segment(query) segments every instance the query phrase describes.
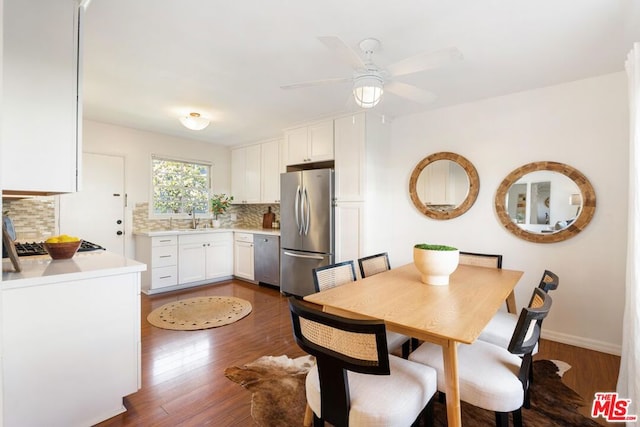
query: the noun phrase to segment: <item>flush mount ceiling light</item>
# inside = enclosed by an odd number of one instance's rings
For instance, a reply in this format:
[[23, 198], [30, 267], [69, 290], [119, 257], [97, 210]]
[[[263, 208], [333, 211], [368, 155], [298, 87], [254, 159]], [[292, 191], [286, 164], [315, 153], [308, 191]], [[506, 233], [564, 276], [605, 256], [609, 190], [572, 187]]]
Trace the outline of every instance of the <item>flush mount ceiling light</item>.
[[187, 128], [193, 130], [203, 130], [209, 125], [210, 121], [207, 118], [201, 117], [200, 113], [192, 112], [187, 116], [179, 117], [180, 122]]
[[362, 75], [355, 78], [354, 81], [353, 93], [355, 101], [361, 108], [374, 108], [379, 102], [383, 93], [383, 78], [378, 72], [371, 72], [371, 73]]

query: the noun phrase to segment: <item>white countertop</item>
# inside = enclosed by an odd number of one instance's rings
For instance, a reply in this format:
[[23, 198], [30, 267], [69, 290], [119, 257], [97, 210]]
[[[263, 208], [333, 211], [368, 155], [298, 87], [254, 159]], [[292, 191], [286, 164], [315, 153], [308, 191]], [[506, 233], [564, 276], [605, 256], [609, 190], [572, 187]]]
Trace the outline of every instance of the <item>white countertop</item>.
[[188, 229], [170, 230], [148, 231], [143, 231], [135, 232], [134, 235], [137, 235], [150, 237], [172, 235], [185, 235], [196, 234], [211, 233], [234, 232], [240, 232], [256, 234], [275, 235], [280, 236], [280, 229], [250, 228], [200, 228], [198, 229]]
[[47, 255], [38, 256], [20, 257], [21, 272], [15, 272], [9, 258], [2, 260], [2, 277], [1, 288], [5, 290], [20, 287], [41, 285], [66, 281], [76, 280], [145, 271], [147, 265], [108, 251], [98, 250], [100, 251], [78, 252], [73, 258], [66, 260], [53, 260]]

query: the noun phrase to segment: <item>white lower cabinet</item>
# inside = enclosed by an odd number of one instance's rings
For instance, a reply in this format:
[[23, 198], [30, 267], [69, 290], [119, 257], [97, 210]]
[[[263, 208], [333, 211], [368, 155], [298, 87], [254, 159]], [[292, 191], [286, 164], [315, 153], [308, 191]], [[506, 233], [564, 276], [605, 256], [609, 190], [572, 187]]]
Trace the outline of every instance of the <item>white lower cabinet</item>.
[[254, 253], [253, 234], [249, 233], [236, 232], [234, 239], [234, 276], [251, 281], [254, 281]]
[[182, 284], [214, 279], [233, 275], [233, 232], [226, 232], [224, 233], [207, 233], [182, 235], [178, 236], [178, 282]]
[[233, 276], [233, 232], [198, 233], [177, 235], [156, 236], [136, 235], [136, 260], [147, 264], [147, 271], [142, 273], [142, 291], [147, 294], [169, 291]]
[[223, 236], [218, 235], [216, 240], [212, 241], [207, 245], [206, 252], [206, 264], [205, 271], [206, 279], [214, 279], [231, 276], [233, 273], [233, 241], [232, 232], [224, 233]]
[[107, 275], [103, 277], [69, 280], [61, 277], [59, 282], [2, 290], [3, 353], [2, 357], [3, 393], [3, 426], [90, 426], [124, 412], [123, 397], [136, 392], [140, 386], [140, 276], [138, 272]]
[[140, 262], [147, 264], [147, 270], [142, 273], [142, 290], [146, 293], [152, 293], [160, 289], [178, 285], [178, 239], [176, 235], [150, 237], [140, 235], [136, 237], [136, 259]]

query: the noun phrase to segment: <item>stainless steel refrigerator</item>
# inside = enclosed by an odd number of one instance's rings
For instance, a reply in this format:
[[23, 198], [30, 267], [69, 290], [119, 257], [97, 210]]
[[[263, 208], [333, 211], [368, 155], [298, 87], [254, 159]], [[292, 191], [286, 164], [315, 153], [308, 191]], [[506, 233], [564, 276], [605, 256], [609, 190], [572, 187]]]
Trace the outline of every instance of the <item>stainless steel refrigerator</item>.
[[334, 173], [332, 169], [314, 169], [281, 174], [280, 216], [281, 220], [281, 261], [280, 282], [281, 292], [288, 295], [305, 296], [315, 292], [313, 284], [312, 269], [334, 263]]

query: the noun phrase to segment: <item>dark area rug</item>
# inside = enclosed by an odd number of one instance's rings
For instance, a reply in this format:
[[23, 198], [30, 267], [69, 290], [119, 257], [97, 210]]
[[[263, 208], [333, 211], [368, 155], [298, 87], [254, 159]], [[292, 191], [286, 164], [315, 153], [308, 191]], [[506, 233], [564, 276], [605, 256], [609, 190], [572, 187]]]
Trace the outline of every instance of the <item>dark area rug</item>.
[[[313, 361], [309, 356], [290, 360], [287, 356], [274, 357], [266, 356], [241, 367], [230, 367], [225, 370], [226, 377], [252, 392], [252, 402], [251, 415], [258, 425], [266, 427], [302, 426], [306, 404], [305, 395], [305, 376]], [[585, 404], [584, 400], [574, 391], [562, 383], [558, 367], [554, 362], [547, 360], [534, 361], [534, 380], [531, 391], [531, 409], [523, 409], [523, 424], [528, 427], [580, 426], [600, 426], [595, 421], [578, 413], [577, 409]], [[462, 402], [462, 419], [464, 427], [475, 426], [495, 426], [494, 413], [477, 408]], [[446, 406], [436, 401], [434, 406], [435, 426], [446, 426]]]

